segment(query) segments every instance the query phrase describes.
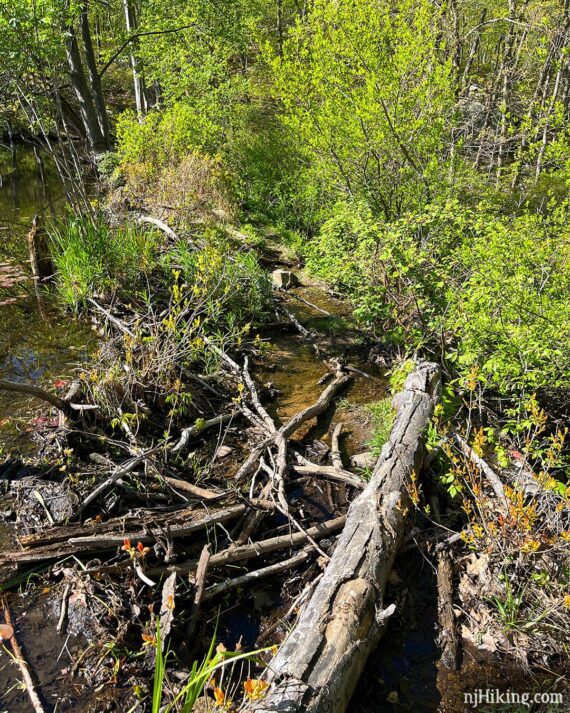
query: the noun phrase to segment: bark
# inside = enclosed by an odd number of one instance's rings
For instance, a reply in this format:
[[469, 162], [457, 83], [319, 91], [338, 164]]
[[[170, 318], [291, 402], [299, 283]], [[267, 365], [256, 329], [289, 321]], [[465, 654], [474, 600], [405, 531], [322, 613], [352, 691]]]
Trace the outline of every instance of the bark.
[[90, 146], [95, 153], [102, 153], [108, 148], [99, 123], [92, 95], [87, 84], [84, 71], [78, 42], [73, 26], [68, 26], [67, 31], [67, 56], [71, 83], [78, 99], [81, 117]]
[[[137, 57], [136, 52], [138, 45], [138, 38], [131, 41], [130, 56], [130, 61], [132, 70], [136, 105], [137, 113], [140, 119], [146, 115], [147, 109], [146, 92], [144, 78], [141, 71], [140, 63]], [[123, 0], [126, 28], [129, 33], [135, 33], [137, 26], [136, 17], [132, 0]]]
[[97, 69], [91, 34], [87, 9], [87, 2], [82, 6], [80, 18], [80, 25], [85, 55], [85, 60], [88, 72], [92, 93], [94, 106], [100, 130], [107, 148], [109, 147], [109, 126], [105, 102], [102, 87], [101, 79]]
[[[167, 533], [169, 539], [186, 537], [220, 523], [224, 523], [237, 518], [246, 511], [247, 505], [236, 505], [210, 512], [188, 509], [162, 516], [156, 514], [143, 530], [140, 526], [140, 521], [134, 531], [117, 530], [109, 533], [78, 536], [69, 536], [66, 540], [32, 547], [28, 547], [24, 550], [0, 553], [0, 563], [11, 563], [26, 564], [51, 560], [76, 555], [108, 551], [122, 546], [125, 539], [130, 540], [134, 546], [139, 542], [151, 546], [162, 533]], [[80, 530], [79, 526], [69, 527], [69, 534], [72, 535], [75, 527]]]
[[344, 713], [367, 659], [378, 643], [384, 631], [386, 620], [396, 607], [384, 607], [383, 593], [396, 553], [406, 530], [406, 515], [412, 507], [409, 491], [411, 474], [420, 472], [424, 456], [423, 433], [431, 417], [438, 394], [440, 377], [438, 366], [422, 362], [408, 378], [398, 403], [398, 414], [389, 440], [383, 449], [368, 486], [350, 507], [345, 527], [323, 577], [292, 631], [269, 667], [271, 685], [267, 698], [251, 705], [248, 711], [271, 712]]
[[439, 621], [441, 628], [441, 638], [440, 642], [442, 649], [441, 662], [449, 669], [456, 670], [458, 666], [459, 646], [453, 609], [453, 590], [451, 557], [447, 551], [442, 551], [439, 556], [437, 573], [438, 589], [438, 607]]

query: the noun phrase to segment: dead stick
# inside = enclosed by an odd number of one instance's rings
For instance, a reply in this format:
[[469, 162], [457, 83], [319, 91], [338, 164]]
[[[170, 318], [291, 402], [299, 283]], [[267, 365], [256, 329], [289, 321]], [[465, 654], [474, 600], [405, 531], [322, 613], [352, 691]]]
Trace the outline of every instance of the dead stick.
[[87, 298], [87, 301], [90, 303], [100, 312], [122, 332], [130, 336], [135, 340], [135, 335], [122, 321], [115, 317], [112, 313], [101, 306], [95, 300], [91, 298]]
[[65, 621], [67, 615], [68, 603], [68, 598], [71, 586], [68, 582], [64, 589], [63, 595], [62, 597], [60, 614], [56, 630], [59, 634], [62, 632]]
[[458, 640], [455, 625], [455, 619], [453, 609], [453, 591], [451, 558], [447, 551], [442, 551], [438, 558], [437, 577], [439, 622], [441, 627], [441, 639], [440, 643], [442, 650], [441, 662], [449, 669], [456, 670], [458, 665]]
[[70, 407], [68, 403], [63, 399], [35, 385], [29, 384], [18, 383], [0, 379], [0, 390], [2, 390], [30, 395], [40, 399], [48, 403], [64, 413], [68, 412]]
[[[316, 540], [329, 536], [341, 530], [346, 520], [345, 515], [334, 519], [326, 521], [307, 529], [304, 533], [291, 533], [223, 550], [211, 556], [209, 560], [209, 568], [215, 568], [269, 554], [278, 550], [297, 547], [307, 542], [307, 535]], [[193, 560], [167, 567], [167, 571], [175, 571], [181, 574], [187, 574], [196, 570], [197, 562]], [[148, 571], [152, 574], [160, 574], [165, 568], [155, 568]]]
[[95, 500], [112, 485], [119, 479], [133, 470], [154, 452], [162, 448], [163, 443], [144, 452], [132, 459], [127, 463], [117, 467], [114, 473], [102, 483], [89, 495], [81, 503], [72, 517], [72, 519], [78, 516], [90, 504]]
[[[11, 645], [15, 659], [21, 671], [29, 698], [35, 713], [46, 713], [42, 705], [34, 686], [32, 677], [22, 651], [17, 641], [14, 633], [10, 640]], [[9, 607], [5, 596], [2, 596], [2, 601], [5, 619], [6, 623], [11, 626], [12, 625]]]
[[455, 440], [464, 456], [467, 458], [479, 469], [489, 482], [504, 511], [508, 511], [508, 502], [500, 478], [486, 462], [486, 461], [476, 454], [474, 450], [457, 434], [454, 434]]
[[187, 444], [190, 439], [198, 436], [205, 430], [224, 423], [231, 420], [236, 415], [234, 412], [230, 414], [223, 414], [205, 421], [201, 425], [196, 425], [183, 429], [179, 441], [172, 448], [172, 452], [176, 453], [182, 450]]
[[342, 471], [344, 470], [344, 466], [342, 460], [339, 444], [339, 439], [343, 429], [343, 422], [337, 424], [334, 430], [332, 435], [331, 460], [335, 469]]
[[186, 633], [186, 637], [189, 641], [193, 638], [198, 620], [199, 612], [202, 603], [205, 590], [205, 584], [211, 556], [209, 545], [205, 545], [201, 553], [196, 572], [195, 579], [195, 591]]
[[204, 593], [203, 601], [208, 601], [214, 597], [231, 589], [249, 585], [259, 580], [282, 572], [295, 567], [304, 562], [309, 558], [310, 554], [307, 550], [303, 550], [290, 558], [269, 566], [249, 572], [241, 576], [212, 586], [206, 589]]

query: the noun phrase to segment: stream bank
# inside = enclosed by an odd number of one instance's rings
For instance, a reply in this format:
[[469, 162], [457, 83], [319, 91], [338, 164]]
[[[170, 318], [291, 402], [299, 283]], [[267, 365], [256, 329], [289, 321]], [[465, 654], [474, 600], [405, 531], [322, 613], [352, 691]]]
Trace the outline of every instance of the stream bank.
[[[86, 524], [96, 532], [119, 517], [121, 534], [136, 533], [142, 538], [101, 550], [74, 551], [62, 565], [45, 566], [62, 557], [43, 558], [31, 580], [28, 576], [35, 567], [20, 569], [28, 594], [9, 597], [18, 635], [50, 710], [129, 710], [148, 689], [152, 666], [140, 641], [152, 635], [147, 608], [158, 606], [157, 593], [131, 569], [131, 552], [148, 534], [135, 521], [153, 529], [154, 545], [146, 572], [153, 580], [178, 567], [184, 585], [175, 609], [182, 612], [192, 609], [192, 569], [198, 548], [209, 540], [214, 550], [222, 549], [238, 537], [241, 529], [223, 521], [208, 529], [208, 537], [183, 541], [170, 564], [166, 558], [171, 548], [166, 534], [181, 524], [167, 518], [182, 512], [187, 519], [215, 506], [186, 494], [179, 486], [203, 488], [216, 498], [223, 492], [237, 498], [232, 507], [240, 506], [244, 495], [230, 480], [261, 436], [242, 414], [206, 433], [198, 429], [183, 461], [145, 460], [119, 489], [112, 488], [92, 509]], [[344, 463], [358, 478], [364, 474], [348, 465], [351, 456], [367, 450], [374, 424], [367, 406], [388, 396], [385, 373], [367, 362], [371, 343], [352, 323], [350, 305], [332, 295], [297, 269], [302, 285], [276, 295], [278, 308], [284, 306], [315, 338], [299, 335], [294, 321], [286, 319], [258, 331], [265, 347], [249, 353], [251, 370], [270, 418], [282, 424], [318, 400], [328, 382], [318, 383], [328, 374], [332, 379], [331, 361], [369, 373], [348, 372], [351, 378], [317, 419], [306, 422], [291, 438], [291, 448], [316, 464], [328, 464], [334, 426], [343, 421], [347, 432], [340, 445]], [[436, 591], [426, 552], [410, 539], [395, 569], [391, 594], [403, 613], [391, 622], [388, 637], [364, 675], [352, 705], [359, 711], [427, 710], [464, 711], [460, 693], [462, 675], [438, 674], [439, 645], [436, 640]], [[129, 432], [128, 421], [111, 435], [95, 430], [104, 446], [66, 433], [55, 450], [46, 425], [55, 426], [55, 413], [44, 411], [34, 433], [46, 447], [50, 468], [44, 462], [33, 473], [18, 470], [3, 478], [9, 485], [7, 503], [14, 481], [26, 511], [5, 513], [5, 521], [19, 520], [17, 536], [50, 536], [48, 511], [58, 521], [72, 516], [95, 484], [114, 468], [132, 461], [143, 438]], [[205, 610], [196, 639], [206, 643], [213, 634], [229, 649], [253, 647], [260, 636], [268, 636], [267, 643], [280, 643], [288, 629], [282, 620], [308, 583], [320, 575], [323, 566], [315, 556], [290, 573], [284, 572], [246, 588], [221, 594], [219, 607]], [[288, 501], [305, 528], [330, 521], [342, 514], [355, 494], [351, 487], [304, 477], [288, 482]], [[242, 369], [237, 380], [229, 368], [200, 395], [204, 415], [213, 416], [217, 409], [230, 404], [246, 373]], [[136, 321], [123, 305], [104, 304], [123, 331], [99, 313], [95, 327], [117, 342]], [[474, 682], [525, 680], [524, 673], [508, 671], [497, 677], [497, 658], [465, 665]], [[56, 340], [48, 345], [56, 362], [54, 379], [74, 374], [74, 364], [84, 360], [80, 343], [76, 362]], [[29, 710], [25, 692], [12, 688], [15, 672], [8, 666], [3, 673], [9, 711]], [[287, 518], [281, 511], [264, 516], [264, 539], [288, 533]], [[57, 323], [39, 318], [57, 338], [65, 338], [76, 327], [56, 310]], [[63, 484], [76, 496], [58, 513], [55, 509]], [[197, 652], [176, 644], [183, 672]], [[65, 634], [55, 635], [64, 601], [68, 602]], [[8, 524], [4, 550], [15, 551], [15, 528]], [[318, 544], [327, 556], [333, 551], [335, 541], [333, 532]], [[49, 387], [51, 374], [40, 370], [34, 378]], [[89, 455], [102, 451], [108, 465], [89, 461]], [[427, 532], [414, 534], [418, 543], [433, 536], [426, 522]], [[232, 565], [227, 577], [244, 572], [240, 565]], [[76, 452], [57, 460], [70, 444]], [[174, 628], [179, 643], [187, 632]], [[179, 482], [160, 481], [162, 472]], [[78, 333], [94, 338], [78, 323]], [[264, 561], [267, 566], [279, 563], [270, 557]], [[117, 431], [124, 443], [117, 447]], [[251, 408], [253, 392], [245, 403]], [[87, 417], [86, 430], [94, 425]], [[37, 413], [37, 402], [30, 406]]]

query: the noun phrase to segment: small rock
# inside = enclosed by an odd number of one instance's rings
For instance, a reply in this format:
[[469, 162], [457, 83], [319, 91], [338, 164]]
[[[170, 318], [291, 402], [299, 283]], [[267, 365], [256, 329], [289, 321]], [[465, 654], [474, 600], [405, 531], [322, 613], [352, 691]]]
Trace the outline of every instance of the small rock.
[[217, 449], [216, 454], [216, 459], [221, 459], [226, 457], [232, 454], [234, 449], [228, 446], [222, 445]]
[[286, 290], [291, 288], [300, 284], [298, 277], [292, 272], [278, 269], [272, 273], [272, 281], [275, 286]]
[[370, 452], [365, 452], [351, 456], [350, 460], [351, 464], [354, 468], [358, 468], [362, 469], [373, 468], [376, 462], [375, 456]]

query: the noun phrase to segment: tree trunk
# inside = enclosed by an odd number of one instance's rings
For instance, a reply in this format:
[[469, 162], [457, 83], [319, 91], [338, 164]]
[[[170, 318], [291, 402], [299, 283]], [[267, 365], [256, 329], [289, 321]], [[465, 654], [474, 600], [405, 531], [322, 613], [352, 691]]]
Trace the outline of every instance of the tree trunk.
[[87, 7], [87, 2], [82, 6], [80, 18], [80, 24], [87, 68], [93, 96], [94, 106], [99, 126], [107, 148], [109, 147], [109, 126], [105, 102], [102, 87], [101, 79], [97, 69], [90, 28]]
[[[136, 54], [138, 43], [136, 39], [131, 42], [130, 59], [132, 70], [136, 105], [137, 113], [140, 119], [146, 115], [147, 111], [146, 91], [144, 77], [141, 71], [140, 64]], [[126, 28], [129, 33], [135, 32], [137, 27], [137, 22], [132, 0], [123, 0], [124, 10], [125, 14]]]
[[277, 712], [341, 713], [345, 711], [369, 655], [376, 647], [384, 631], [386, 621], [396, 607], [384, 608], [383, 592], [406, 527], [406, 516], [412, 509], [415, 478], [421, 469], [424, 456], [423, 433], [431, 417], [439, 393], [440, 371], [434, 363], [421, 363], [409, 377], [397, 403], [398, 413], [389, 441], [383, 448], [369, 484], [350, 507], [345, 527], [333, 555], [313, 596], [269, 667], [271, 686], [266, 698], [247, 709], [259, 713]]
[[89, 143], [93, 151], [97, 153], [105, 151], [107, 147], [104, 135], [101, 130], [92, 96], [86, 81], [80, 52], [74, 28], [70, 25], [67, 29], [68, 36], [67, 43], [67, 56], [70, 73], [70, 79], [79, 102], [80, 113]]

